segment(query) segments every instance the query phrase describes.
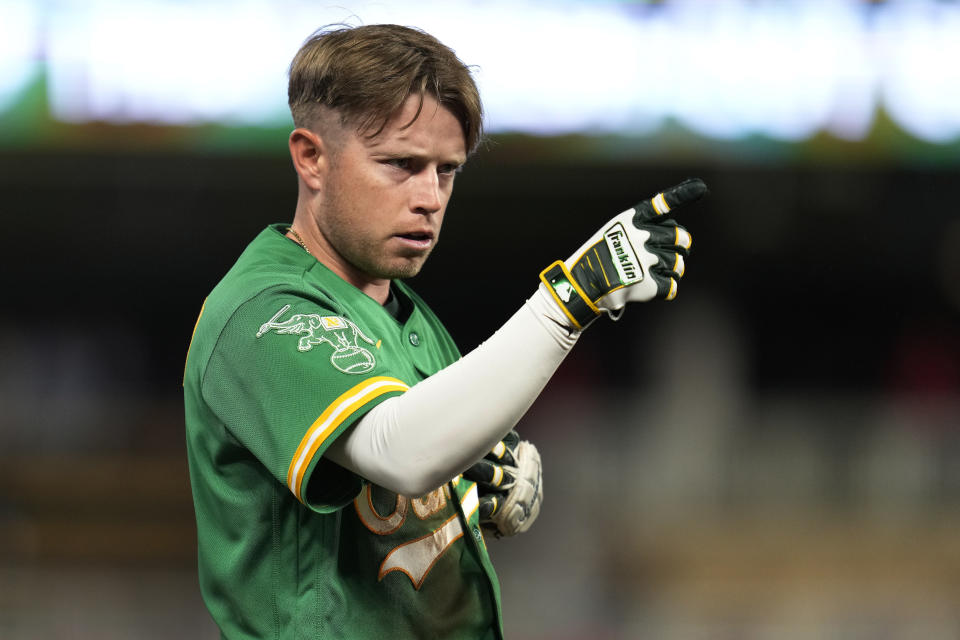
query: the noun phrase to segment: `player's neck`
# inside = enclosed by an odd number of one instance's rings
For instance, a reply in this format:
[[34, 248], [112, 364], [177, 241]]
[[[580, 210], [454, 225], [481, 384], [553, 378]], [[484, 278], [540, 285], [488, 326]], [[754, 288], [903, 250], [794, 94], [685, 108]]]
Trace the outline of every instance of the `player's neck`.
[[374, 283], [369, 282], [363, 285], [354, 282], [341, 275], [345, 280], [359, 289], [368, 296], [373, 299], [381, 305], [385, 305], [390, 296], [390, 280], [379, 280]]
[[312, 256], [345, 281], [382, 305], [386, 302], [389, 296], [391, 279], [386, 278], [375, 278], [355, 267], [336, 250], [312, 220], [313, 216], [305, 209], [301, 210], [302, 205], [299, 201], [293, 223], [286, 235], [299, 244]]
[[321, 259], [320, 261], [343, 280], [352, 285], [382, 306], [386, 303], [390, 295], [390, 279], [383, 279], [371, 280], [367, 277], [356, 274], [355, 269], [342, 269], [328, 263]]
[[390, 295], [390, 286], [391, 280], [380, 278], [373, 279], [353, 267], [323, 243], [318, 242], [307, 233], [295, 227], [291, 227], [286, 236], [301, 246], [308, 253], [328, 268], [342, 279], [382, 305], [386, 303]]
[[384, 278], [374, 278], [356, 268], [349, 262], [341, 256], [326, 243], [318, 243], [316, 253], [313, 253], [314, 257], [342, 279], [355, 287], [381, 305], [385, 304], [390, 294], [390, 286], [391, 280]]

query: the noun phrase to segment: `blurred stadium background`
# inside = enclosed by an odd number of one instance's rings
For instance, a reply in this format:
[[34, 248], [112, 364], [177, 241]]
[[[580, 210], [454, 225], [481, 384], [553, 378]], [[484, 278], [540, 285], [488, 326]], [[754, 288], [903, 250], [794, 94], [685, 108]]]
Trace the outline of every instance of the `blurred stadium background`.
[[2, 0], [0, 9], [0, 249], [0, 638], [216, 638], [196, 587], [193, 513], [185, 462], [180, 387], [185, 350], [202, 299], [258, 230], [292, 217], [296, 182], [286, 154], [285, 68], [302, 39], [322, 24], [393, 22], [424, 27], [476, 68], [489, 113], [490, 141], [459, 178], [441, 246], [414, 285], [445, 320], [464, 352], [483, 341], [530, 293], [542, 266], [569, 253], [608, 216], [691, 174], [705, 178], [713, 195], [683, 216], [696, 243], [677, 302], [630, 308], [621, 322], [594, 325], [520, 427], [545, 455], [546, 501], [539, 525], [521, 539], [490, 542], [503, 584], [507, 633], [510, 638], [833, 638], [960, 638], [960, 221], [955, 200], [960, 164], [960, 4], [952, 1], [482, 2], [461, 0], [442, 3], [174, 0]]

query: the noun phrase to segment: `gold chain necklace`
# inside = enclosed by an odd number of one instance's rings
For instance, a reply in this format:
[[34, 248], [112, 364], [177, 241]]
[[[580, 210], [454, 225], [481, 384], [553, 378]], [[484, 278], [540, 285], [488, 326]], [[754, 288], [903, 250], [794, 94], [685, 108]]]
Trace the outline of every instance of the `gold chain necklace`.
[[305, 244], [303, 240], [297, 232], [292, 228], [292, 227], [288, 228], [288, 233], [292, 234], [295, 240], [308, 254], [312, 256], [312, 254]]

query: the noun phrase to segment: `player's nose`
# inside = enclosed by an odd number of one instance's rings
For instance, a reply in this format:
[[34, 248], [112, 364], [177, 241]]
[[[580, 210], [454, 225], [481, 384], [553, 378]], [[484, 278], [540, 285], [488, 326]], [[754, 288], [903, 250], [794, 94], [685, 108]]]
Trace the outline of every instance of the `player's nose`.
[[411, 209], [418, 213], [434, 213], [440, 211], [443, 205], [443, 195], [441, 192], [439, 177], [435, 171], [422, 171], [414, 177], [414, 182], [411, 195]]

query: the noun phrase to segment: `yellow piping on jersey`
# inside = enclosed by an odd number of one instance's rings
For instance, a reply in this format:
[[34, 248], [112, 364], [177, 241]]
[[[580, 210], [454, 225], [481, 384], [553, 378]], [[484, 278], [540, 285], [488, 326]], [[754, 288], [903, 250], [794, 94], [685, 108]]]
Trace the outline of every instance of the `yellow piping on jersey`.
[[466, 492], [461, 501], [461, 508], [467, 522], [477, 510], [479, 506], [479, 497], [476, 483], [474, 483]]
[[298, 500], [302, 501], [302, 484], [305, 473], [315, 453], [331, 434], [361, 407], [382, 395], [396, 391], [405, 392], [410, 386], [395, 378], [381, 376], [368, 379], [356, 385], [342, 394], [323, 411], [310, 427], [302, 439], [291, 461], [288, 471], [287, 480], [288, 486]]
[[[479, 496], [477, 483], [473, 483], [463, 496], [460, 503], [466, 522], [470, 526], [470, 519], [478, 512], [479, 506]], [[481, 532], [479, 540], [486, 549], [486, 542]], [[476, 531], [480, 531], [479, 527]]]
[[204, 312], [205, 306], [207, 299], [205, 299], [202, 305], [192, 333], [190, 342], [185, 360], [184, 369], [184, 373], [182, 382], [182, 386], [185, 386], [185, 380], [187, 367], [187, 363], [189, 358], [190, 349], [191, 349], [197, 328]]

